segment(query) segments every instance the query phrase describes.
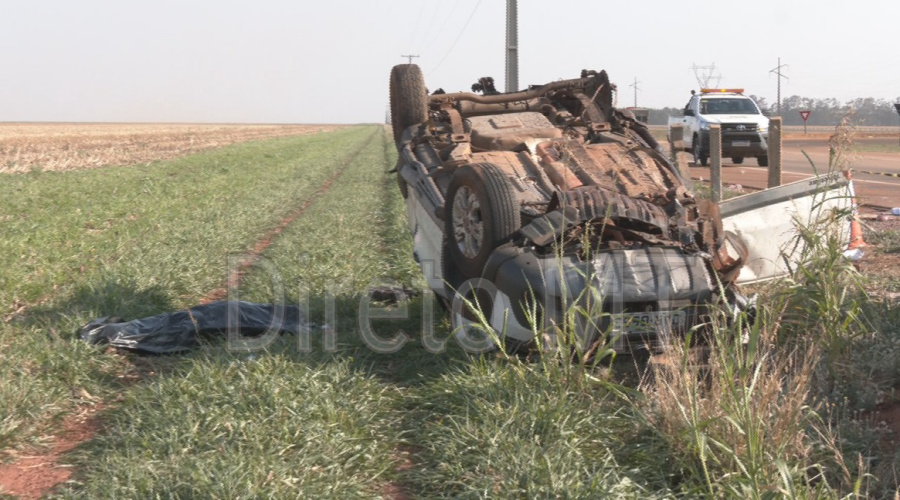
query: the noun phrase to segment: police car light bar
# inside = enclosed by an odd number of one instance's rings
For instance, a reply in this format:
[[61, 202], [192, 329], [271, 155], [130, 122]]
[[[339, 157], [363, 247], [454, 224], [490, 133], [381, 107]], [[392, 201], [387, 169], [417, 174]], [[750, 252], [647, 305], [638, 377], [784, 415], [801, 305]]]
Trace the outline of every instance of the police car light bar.
[[700, 92], [705, 94], [710, 93], [729, 93], [742, 94], [744, 91], [744, 89], [722, 89], [702, 88]]

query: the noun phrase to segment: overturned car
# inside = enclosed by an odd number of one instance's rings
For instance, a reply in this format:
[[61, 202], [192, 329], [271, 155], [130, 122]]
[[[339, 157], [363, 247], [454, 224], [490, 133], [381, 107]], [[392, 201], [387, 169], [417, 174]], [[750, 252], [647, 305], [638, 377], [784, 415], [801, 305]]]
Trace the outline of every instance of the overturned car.
[[[434, 292], [452, 307], [451, 317], [455, 327], [475, 318], [458, 298], [475, 298], [489, 324], [504, 337], [526, 343], [560, 322], [567, 307], [593, 300], [599, 306], [580, 330], [586, 342], [608, 333], [616, 350], [663, 347], [669, 336], [703, 323], [713, 303], [745, 308], [747, 301], [736, 289], [736, 282], [752, 253], [737, 230], [725, 232], [719, 204], [692, 196], [689, 183], [667, 159], [645, 125], [613, 105], [614, 87], [605, 71], [583, 71], [580, 78], [556, 81], [509, 94], [494, 91], [491, 79], [480, 79], [471, 92], [445, 93], [440, 89], [428, 96], [419, 66], [407, 64], [393, 67], [390, 80], [392, 126], [399, 155], [397, 170], [399, 187], [406, 200], [415, 253]], [[760, 205], [752, 203], [732, 212], [737, 216]], [[794, 188], [791, 197], [804, 195]]]

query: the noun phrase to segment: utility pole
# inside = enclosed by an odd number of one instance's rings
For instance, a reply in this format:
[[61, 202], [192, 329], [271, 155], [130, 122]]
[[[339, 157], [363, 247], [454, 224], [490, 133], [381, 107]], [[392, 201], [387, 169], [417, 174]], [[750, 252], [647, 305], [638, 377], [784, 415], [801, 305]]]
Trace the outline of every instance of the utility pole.
[[769, 72], [776, 74], [778, 78], [777, 85], [777, 105], [776, 112], [780, 117], [781, 113], [780, 109], [781, 105], [781, 78], [789, 79], [787, 76], [783, 75], [781, 71], [783, 67], [788, 67], [788, 64], [781, 64], [779, 56], [778, 61], [778, 66]]
[[401, 57], [409, 58], [408, 59], [408, 64], [412, 64], [412, 59], [414, 58], [418, 58], [421, 56], [417, 55], [401, 55]]
[[633, 84], [628, 85], [634, 89], [634, 106], [636, 109], [637, 105], [637, 95], [639, 90], [641, 90], [638, 86], [639, 83], [643, 83], [638, 81], [637, 77], [635, 77], [634, 82]]
[[513, 92], [519, 90], [518, 79], [518, 75], [517, 24], [517, 0], [507, 0], [506, 39], [506, 57], [505, 80], [505, 92]]

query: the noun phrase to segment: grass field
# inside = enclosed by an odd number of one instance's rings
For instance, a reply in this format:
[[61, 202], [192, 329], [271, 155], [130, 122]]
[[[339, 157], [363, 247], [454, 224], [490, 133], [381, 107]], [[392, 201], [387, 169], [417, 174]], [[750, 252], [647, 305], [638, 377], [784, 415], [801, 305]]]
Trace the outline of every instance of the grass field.
[[866, 153], [885, 153], [896, 154], [900, 153], [900, 146], [897, 142], [891, 143], [880, 142], [876, 143], [870, 142], [857, 142], [853, 148], [855, 152]]
[[34, 170], [45, 171], [61, 171], [115, 165], [131, 165], [172, 158], [242, 142], [278, 137], [302, 135], [334, 130], [341, 127], [330, 125], [239, 125], [215, 124], [89, 124], [1, 123], [0, 128], [0, 173], [20, 173]]
[[[97, 412], [97, 433], [61, 458], [75, 473], [55, 493], [64, 498], [259, 498], [266, 497], [409, 498], [455, 497], [480, 498], [838, 497], [865, 494], [890, 496], [896, 487], [900, 453], [885, 444], [892, 435], [870, 417], [894, 398], [900, 377], [900, 315], [895, 305], [866, 299], [857, 284], [861, 277], [839, 259], [824, 239], [814, 241], [822, 251], [815, 262], [779, 288], [760, 290], [764, 303], [747, 351], [727, 341], [739, 326], [720, 326], [721, 345], [710, 352], [707, 378], [695, 376], [697, 367], [680, 359], [653, 369], [637, 358], [590, 368], [550, 354], [529, 363], [497, 353], [467, 355], [450, 339], [440, 354], [426, 348], [421, 337], [425, 295], [414, 296], [403, 319], [374, 319], [373, 332], [384, 340], [405, 331], [408, 341], [394, 354], [376, 354], [361, 338], [357, 314], [361, 297], [372, 285], [396, 285], [420, 291], [424, 281], [413, 259], [404, 203], [390, 174], [397, 158], [390, 135], [382, 126], [360, 126], [326, 133], [242, 143], [142, 166], [55, 172], [32, 171], [3, 177], [0, 217], [3, 233], [0, 273], [0, 302], [5, 318], [0, 335], [0, 449], [9, 464], [53, 441], [66, 416], [89, 410]], [[286, 302], [295, 304], [308, 295], [313, 348], [301, 350], [298, 337], [283, 335], [260, 353], [230, 352], [220, 339], [184, 355], [152, 357], [118, 353], [84, 345], [72, 335], [85, 322], [103, 316], [141, 317], [195, 305], [225, 284], [227, 256], [250, 251], [288, 216], [292, 218], [241, 280], [241, 299], [272, 302], [272, 275], [284, 284]], [[436, 340], [450, 337], [446, 316], [435, 308]], [[394, 305], [385, 310], [404, 316]]]

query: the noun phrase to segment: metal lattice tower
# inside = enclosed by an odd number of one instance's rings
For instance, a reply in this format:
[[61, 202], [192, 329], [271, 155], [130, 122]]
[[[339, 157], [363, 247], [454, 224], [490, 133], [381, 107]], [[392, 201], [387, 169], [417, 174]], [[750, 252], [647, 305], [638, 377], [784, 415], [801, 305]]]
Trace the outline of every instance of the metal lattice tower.
[[781, 68], [789, 66], [785, 64], [781, 64], [779, 56], [778, 61], [778, 66], [769, 72], [776, 74], [778, 78], [777, 85], [777, 95], [776, 112], [780, 117], [781, 113], [780, 107], [781, 105], [781, 82], [782, 78], [789, 79], [789, 78], [781, 73]]
[[[716, 74], [716, 68], [715, 63], [708, 65], [701, 65], [693, 64], [691, 68], [693, 71], [699, 87], [702, 88], [714, 88], [718, 87], [722, 77], [721, 73]], [[715, 83], [711, 85], [712, 80], [715, 80]]]
[[637, 96], [639, 91], [641, 90], [638, 85], [643, 82], [638, 81], [637, 77], [635, 77], [634, 82], [633, 84], [628, 85], [634, 89], [634, 103], [633, 105], [636, 109], [637, 105]]

